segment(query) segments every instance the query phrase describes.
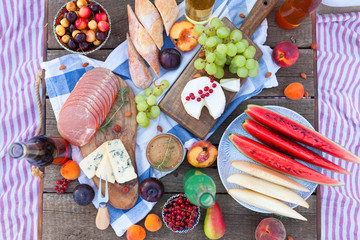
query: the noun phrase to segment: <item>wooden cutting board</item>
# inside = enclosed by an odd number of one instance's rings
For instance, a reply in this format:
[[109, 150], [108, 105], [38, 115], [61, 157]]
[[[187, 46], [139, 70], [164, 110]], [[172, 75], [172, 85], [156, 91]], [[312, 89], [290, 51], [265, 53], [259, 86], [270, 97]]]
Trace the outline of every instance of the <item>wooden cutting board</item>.
[[[213, 119], [206, 107], [203, 108], [199, 120], [192, 117], [186, 112], [182, 104], [181, 98], [181, 94], [186, 84], [191, 80], [192, 80], [194, 75], [200, 73], [200, 71], [194, 68], [194, 61], [199, 58], [199, 54], [203, 52], [201, 48], [196, 54], [165, 96], [159, 105], [162, 111], [172, 118], [177, 122], [196, 136], [202, 139], [204, 139], [218, 120], [219, 119]], [[271, 11], [277, 4], [278, 0], [258, 0], [247, 17], [245, 19], [240, 28], [243, 34], [243, 39], [249, 40], [249, 44], [256, 48], [256, 53], [254, 57], [255, 60], [259, 61], [262, 56], [262, 52], [250, 38], [254, 32]], [[236, 94], [236, 93], [227, 91], [223, 89], [226, 97], [226, 108]], [[230, 28], [231, 31], [236, 28], [229, 19], [223, 17], [222, 21], [226, 27]], [[228, 66], [224, 66], [225, 74], [223, 78], [233, 78], [238, 76], [229, 72]], [[245, 82], [246, 78], [241, 78], [241, 86]]]
[[[136, 104], [134, 100], [134, 93], [124, 80], [119, 77], [118, 78], [121, 88], [129, 87], [128, 93], [126, 94], [126, 98], [129, 102], [123, 106], [121, 110], [117, 112], [115, 117], [113, 118], [113, 122], [106, 129], [106, 133], [99, 130], [96, 133], [93, 139], [86, 145], [81, 148], [81, 153], [84, 158], [96, 149], [102, 144], [107, 141], [115, 139], [121, 139], [130, 157], [136, 172], [137, 172], [135, 157], [135, 151], [137, 127], [136, 117], [137, 113]], [[122, 184], [114, 183], [108, 183], [109, 197], [109, 202], [113, 207], [121, 209], [129, 209], [134, 206], [138, 198], [138, 178]], [[107, 122], [108, 120], [118, 108], [115, 103], [120, 98], [118, 96], [104, 122]], [[120, 132], [114, 132], [113, 127], [117, 124], [122, 127]], [[96, 186], [99, 187], [99, 178], [95, 176], [93, 180]], [[105, 180], [102, 180], [102, 194], [105, 195]], [[125, 186], [129, 188], [128, 192], [124, 194], [123, 190]], [[129, 112], [133, 114], [129, 117], [125, 117], [125, 113]]]

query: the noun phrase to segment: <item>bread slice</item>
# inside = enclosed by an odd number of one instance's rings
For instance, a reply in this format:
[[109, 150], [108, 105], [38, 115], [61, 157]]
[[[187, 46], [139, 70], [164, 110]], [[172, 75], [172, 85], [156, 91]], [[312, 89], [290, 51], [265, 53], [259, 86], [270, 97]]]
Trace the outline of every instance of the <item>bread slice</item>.
[[140, 55], [135, 48], [128, 33], [126, 34], [127, 40], [128, 51], [129, 61], [129, 68], [131, 77], [134, 84], [139, 88], [144, 89], [151, 85], [152, 79], [152, 77], [151, 72]]
[[171, 28], [177, 19], [179, 12], [179, 10], [175, 0], [155, 0], [154, 3], [160, 13], [161, 16], [164, 24], [167, 35], [169, 35], [170, 31]]
[[135, 0], [135, 13], [141, 23], [148, 32], [158, 48], [160, 50], [163, 45], [163, 30], [164, 30], [162, 22], [160, 15], [154, 5], [148, 0]]
[[131, 39], [137, 51], [154, 70], [158, 77], [160, 73], [160, 69], [158, 55], [158, 49], [156, 45], [150, 36], [145, 29], [140, 23], [137, 18], [135, 14], [129, 5], [127, 5], [128, 15], [129, 27], [129, 31]]

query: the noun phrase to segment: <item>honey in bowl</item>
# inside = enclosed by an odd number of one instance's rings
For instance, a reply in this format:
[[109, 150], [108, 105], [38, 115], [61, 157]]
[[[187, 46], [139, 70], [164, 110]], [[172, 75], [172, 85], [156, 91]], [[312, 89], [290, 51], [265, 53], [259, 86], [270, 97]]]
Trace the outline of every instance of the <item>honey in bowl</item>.
[[148, 144], [146, 152], [147, 158], [151, 166], [156, 169], [160, 171], [164, 171], [164, 172], [173, 170], [179, 166], [184, 159], [185, 153], [183, 145], [179, 138], [172, 134], [167, 133], [159, 134], [152, 138]]

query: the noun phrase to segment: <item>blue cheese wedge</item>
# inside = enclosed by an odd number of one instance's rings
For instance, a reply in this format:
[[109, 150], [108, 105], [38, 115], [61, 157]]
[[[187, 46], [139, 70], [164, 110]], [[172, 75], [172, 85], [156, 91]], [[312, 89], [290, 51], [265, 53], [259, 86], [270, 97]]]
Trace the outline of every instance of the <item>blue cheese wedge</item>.
[[106, 152], [108, 156], [113, 172], [116, 182], [121, 183], [127, 182], [136, 178], [137, 178], [137, 175], [131, 161], [130, 157], [123, 144], [120, 139], [116, 139], [111, 141], [106, 142], [106, 146], [107, 150]]
[[105, 155], [106, 147], [106, 143], [103, 143], [103, 144], [81, 161], [79, 165], [82, 170], [89, 179], [93, 178], [94, 177], [97, 170], [101, 161], [104, 159]]
[[107, 178], [107, 181], [113, 183], [115, 182], [115, 177], [113, 173], [112, 167], [109, 161], [109, 159], [106, 155], [102, 160], [100, 163], [96, 172], [96, 176], [104, 180]]

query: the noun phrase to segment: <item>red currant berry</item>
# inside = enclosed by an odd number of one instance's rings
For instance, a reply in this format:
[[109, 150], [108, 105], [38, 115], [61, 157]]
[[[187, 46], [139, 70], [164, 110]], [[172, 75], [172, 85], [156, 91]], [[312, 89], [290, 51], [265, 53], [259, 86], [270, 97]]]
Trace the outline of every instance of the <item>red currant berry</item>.
[[216, 88], [217, 84], [216, 86], [216, 83], [213, 83], [212, 86], [214, 88]]
[[119, 126], [118, 124], [113, 127], [115, 128], [113, 128], [115, 132], [120, 132], [121, 130], [120, 124]]
[[204, 96], [209, 97], [210, 94], [208, 92], [204, 94], [206, 95]]
[[62, 178], [61, 181], [63, 181], [63, 182], [67, 180], [68, 179]]
[[190, 97], [195, 96], [194, 93], [190, 93], [189, 95]]
[[190, 96], [187, 96], [186, 99], [188, 102], [190, 100]]
[[204, 92], [201, 90], [199, 90], [198, 93], [201, 94]]
[[209, 89], [209, 93], [213, 93], [213, 89]]
[[208, 91], [209, 89], [209, 87], [207, 85], [205, 88], [204, 86], [204, 91]]
[[67, 184], [68, 183], [69, 183], [73, 180], [67, 180], [69, 179], [65, 180]]
[[195, 96], [193, 96], [189, 97], [193, 100], [195, 99]]
[[210, 76], [209, 79], [210, 77], [210, 82], [214, 82], [214, 76]]
[[63, 188], [63, 189], [67, 190], [65, 189], [68, 189], [68, 185], [64, 185]]
[[59, 189], [59, 186], [55, 186], [54, 189], [57, 190]]
[[59, 189], [57, 192], [57, 194], [60, 194], [61, 193]]
[[56, 184], [58, 185], [62, 184], [61, 180], [57, 180]]
[[61, 189], [60, 192], [63, 193], [66, 191], [63, 189]]
[[200, 102], [201, 100], [201, 98], [197, 98], [197, 101]]
[[203, 94], [202, 93], [201, 98], [205, 98], [205, 94]]

